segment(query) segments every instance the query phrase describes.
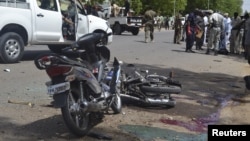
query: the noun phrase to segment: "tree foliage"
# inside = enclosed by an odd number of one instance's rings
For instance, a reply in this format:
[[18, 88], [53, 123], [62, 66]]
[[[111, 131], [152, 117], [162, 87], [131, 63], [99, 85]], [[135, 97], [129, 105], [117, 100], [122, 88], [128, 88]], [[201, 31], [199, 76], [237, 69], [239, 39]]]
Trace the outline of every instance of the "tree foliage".
[[[189, 12], [195, 9], [195, 8], [204, 9], [210, 9], [224, 13], [228, 13], [232, 16], [234, 12], [243, 13], [242, 9], [241, 9], [243, 2], [243, 0], [128, 0], [130, 1], [131, 9], [135, 11], [136, 14], [143, 14], [148, 7], [152, 7], [159, 15], [163, 15], [165, 16], [167, 15], [172, 16], [180, 11], [184, 14]], [[117, 4], [122, 7], [124, 6], [124, 1], [126, 0], [111, 0], [109, 1], [114, 2]], [[92, 3], [98, 2], [100, 3], [104, 0], [88, 0]], [[87, 0], [82, 0], [85, 1]]]

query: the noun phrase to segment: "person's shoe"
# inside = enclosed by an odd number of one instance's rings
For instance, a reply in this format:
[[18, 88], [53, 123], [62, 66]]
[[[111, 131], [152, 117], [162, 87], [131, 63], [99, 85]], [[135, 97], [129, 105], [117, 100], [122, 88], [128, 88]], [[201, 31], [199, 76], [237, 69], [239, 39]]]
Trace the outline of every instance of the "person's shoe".
[[189, 51], [192, 53], [194, 53], [196, 52], [190, 49]]
[[210, 53], [209, 49], [208, 51], [207, 49], [206, 54], [209, 55]]
[[152, 40], [150, 41], [153, 43], [156, 41]]
[[146, 38], [145, 41], [145, 43], [148, 43], [149, 42]]
[[217, 56], [218, 55], [218, 51], [216, 49], [214, 52], [214, 56]]

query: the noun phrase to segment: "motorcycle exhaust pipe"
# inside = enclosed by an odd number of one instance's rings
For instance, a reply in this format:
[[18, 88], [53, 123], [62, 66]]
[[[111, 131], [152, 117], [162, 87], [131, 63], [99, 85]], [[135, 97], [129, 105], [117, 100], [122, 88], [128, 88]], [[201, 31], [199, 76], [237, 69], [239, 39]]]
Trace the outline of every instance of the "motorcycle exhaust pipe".
[[105, 104], [103, 103], [99, 103], [87, 102], [83, 102], [81, 105], [82, 110], [86, 112], [96, 112], [104, 110], [106, 107], [107, 106], [102, 106]]
[[145, 101], [139, 98], [132, 96], [124, 94], [120, 94], [121, 97], [132, 98], [130, 99], [136, 100], [141, 102], [145, 102]]
[[147, 98], [146, 101], [147, 99], [148, 103], [156, 105], [160, 104], [158, 105], [164, 105], [175, 106], [176, 105], [176, 101], [167, 99], [159, 99]]
[[167, 99], [159, 99], [147, 98], [144, 100], [137, 97], [132, 96], [124, 94], [120, 94], [120, 96], [133, 99], [134, 100], [136, 100], [147, 104], [158, 105], [167, 105], [172, 106], [172, 107], [176, 105], [176, 101]]

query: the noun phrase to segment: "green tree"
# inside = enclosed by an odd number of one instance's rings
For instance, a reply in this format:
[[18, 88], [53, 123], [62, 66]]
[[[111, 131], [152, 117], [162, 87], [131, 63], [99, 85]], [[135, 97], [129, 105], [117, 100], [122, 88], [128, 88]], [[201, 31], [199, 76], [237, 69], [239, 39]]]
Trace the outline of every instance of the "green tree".
[[142, 9], [142, 4], [141, 0], [132, 0], [130, 1], [131, 9], [135, 11], [135, 15], [141, 14], [140, 13]]
[[[243, 12], [241, 8], [243, 3], [243, 0], [128, 0], [130, 1], [131, 9], [135, 11], [135, 14], [144, 14], [145, 10], [149, 7], [152, 7], [158, 14], [163, 15], [167, 15], [172, 16], [180, 11], [182, 12], [182, 14], [188, 13], [192, 11], [196, 8], [203, 9], [210, 9], [224, 13], [229, 13], [230, 16], [232, 16], [234, 12], [237, 12], [242, 14], [243, 16]], [[110, 3], [114, 2], [121, 7], [125, 6], [124, 5], [124, 0], [109, 0], [112, 2]], [[96, 2], [100, 3], [104, 0], [90, 0], [92, 4]], [[81, 1], [85, 1], [87, 0], [83, 0]]]

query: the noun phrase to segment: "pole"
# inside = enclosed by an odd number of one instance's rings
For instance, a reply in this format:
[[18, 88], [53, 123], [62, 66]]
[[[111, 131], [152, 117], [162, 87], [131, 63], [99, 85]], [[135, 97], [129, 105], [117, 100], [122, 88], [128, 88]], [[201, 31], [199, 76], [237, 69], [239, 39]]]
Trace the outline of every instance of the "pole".
[[175, 17], [175, 12], [176, 4], [176, 0], [174, 0], [174, 15]]
[[209, 8], [209, 0], [208, 1], [208, 10]]

